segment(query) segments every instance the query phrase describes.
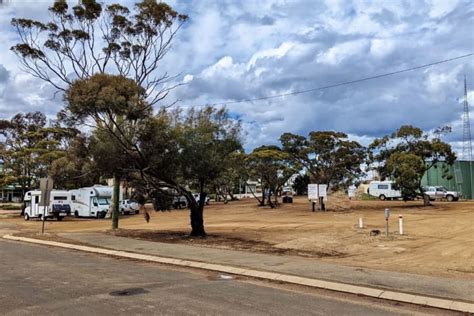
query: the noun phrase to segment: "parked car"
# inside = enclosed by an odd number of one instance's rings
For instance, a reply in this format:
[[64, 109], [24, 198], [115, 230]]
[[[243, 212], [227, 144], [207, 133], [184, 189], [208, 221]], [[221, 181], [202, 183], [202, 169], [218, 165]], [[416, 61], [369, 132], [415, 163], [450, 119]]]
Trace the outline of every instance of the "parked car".
[[283, 187], [281, 192], [282, 200], [283, 203], [293, 203], [293, 190], [289, 187]]
[[186, 199], [185, 196], [176, 196], [173, 198], [172, 207], [176, 209], [187, 208], [187, 204], [188, 204]]
[[[200, 193], [193, 193], [194, 199], [195, 197], [196, 202], [199, 202], [200, 200]], [[205, 200], [205, 205], [209, 205], [210, 201], [210, 198], [207, 194]]]
[[424, 187], [424, 193], [429, 196], [430, 200], [443, 199], [445, 199], [450, 202], [454, 201], [458, 201], [461, 195], [459, 192], [455, 191], [448, 191], [445, 187], [441, 186], [427, 186], [429, 187]]
[[135, 200], [129, 199], [125, 199], [127, 200], [121, 200], [119, 203], [119, 209], [121, 213], [121, 214], [125, 215], [126, 214], [138, 214], [139, 212], [139, 205], [137, 201]]

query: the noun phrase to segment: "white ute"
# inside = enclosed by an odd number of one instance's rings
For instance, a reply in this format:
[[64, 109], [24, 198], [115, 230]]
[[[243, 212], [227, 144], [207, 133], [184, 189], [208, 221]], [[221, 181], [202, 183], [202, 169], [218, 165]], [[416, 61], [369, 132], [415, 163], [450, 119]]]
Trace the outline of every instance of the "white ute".
[[68, 191], [52, 190], [50, 194], [50, 199], [49, 204], [47, 207], [39, 205], [41, 201], [41, 191], [38, 190], [34, 191], [29, 191], [25, 194], [24, 199], [25, 204], [24, 217], [25, 220], [29, 220], [31, 218], [50, 218], [55, 218], [60, 222], [65, 216], [70, 215], [71, 209], [71, 200], [70, 195]]
[[68, 191], [71, 193], [72, 207], [72, 214], [76, 217], [87, 217], [104, 218], [110, 208], [113, 188], [108, 186], [94, 185], [94, 186]]

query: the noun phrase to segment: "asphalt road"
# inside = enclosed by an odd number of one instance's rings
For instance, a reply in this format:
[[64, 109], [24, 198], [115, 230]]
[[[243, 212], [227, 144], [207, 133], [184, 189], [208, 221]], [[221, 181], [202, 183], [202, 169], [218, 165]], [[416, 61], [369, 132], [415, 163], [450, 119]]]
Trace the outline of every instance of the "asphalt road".
[[[335, 292], [330, 295], [315, 293], [307, 290], [284, 288], [250, 280], [224, 279], [218, 274], [179, 270], [150, 263], [119, 259], [76, 252], [67, 250], [0, 240], [0, 315], [179, 315], [404, 315], [417, 313], [421, 311], [384, 303], [369, 302], [365, 300], [337, 297]], [[426, 314], [430, 311], [420, 310]]]

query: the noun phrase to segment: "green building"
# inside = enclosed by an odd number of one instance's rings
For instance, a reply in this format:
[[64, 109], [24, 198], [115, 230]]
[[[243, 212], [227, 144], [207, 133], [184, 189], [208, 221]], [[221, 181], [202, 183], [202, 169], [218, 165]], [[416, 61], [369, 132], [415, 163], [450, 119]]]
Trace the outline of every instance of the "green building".
[[464, 199], [474, 199], [474, 161], [456, 161], [452, 166], [448, 166], [449, 169], [447, 178], [443, 178], [443, 168], [444, 163], [440, 162], [426, 172], [422, 179], [422, 186], [444, 186], [449, 190], [461, 192]]

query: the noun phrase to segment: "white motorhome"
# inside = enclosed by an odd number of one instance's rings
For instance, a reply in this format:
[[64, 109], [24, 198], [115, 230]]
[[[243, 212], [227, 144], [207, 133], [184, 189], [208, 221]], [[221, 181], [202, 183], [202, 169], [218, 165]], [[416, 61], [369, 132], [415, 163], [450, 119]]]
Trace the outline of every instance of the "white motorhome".
[[24, 200], [25, 204], [24, 217], [25, 220], [29, 220], [31, 218], [41, 218], [45, 217], [45, 219], [50, 218], [55, 218], [60, 222], [65, 216], [70, 215], [71, 209], [71, 197], [68, 191], [52, 190], [50, 194], [50, 201], [48, 207], [40, 206], [41, 200], [41, 191], [37, 190], [25, 192]]
[[72, 205], [72, 209], [71, 213], [76, 217], [87, 217], [104, 218], [110, 208], [112, 196], [113, 188], [108, 186], [95, 185], [93, 186], [69, 191], [71, 194]]
[[393, 189], [394, 183], [393, 181], [371, 181], [367, 190], [367, 193], [372, 196], [379, 198], [381, 200], [401, 198], [401, 192], [402, 191]]

